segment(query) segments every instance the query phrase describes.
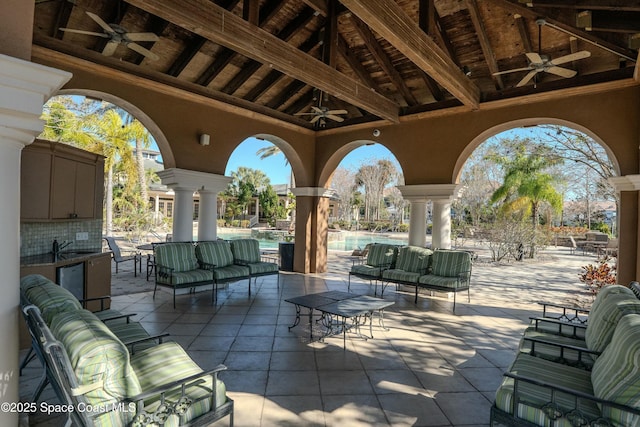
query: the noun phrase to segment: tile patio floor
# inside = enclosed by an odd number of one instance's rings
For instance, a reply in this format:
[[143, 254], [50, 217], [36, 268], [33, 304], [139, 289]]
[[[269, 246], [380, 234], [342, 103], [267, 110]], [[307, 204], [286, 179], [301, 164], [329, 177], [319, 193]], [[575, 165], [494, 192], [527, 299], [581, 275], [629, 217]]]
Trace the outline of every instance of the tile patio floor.
[[[503, 371], [512, 361], [520, 336], [530, 316], [540, 312], [536, 300], [571, 301], [582, 288], [577, 279], [581, 266], [596, 259], [570, 254], [567, 248], [551, 248], [539, 261], [498, 265], [480, 261], [474, 265], [470, 304], [463, 293], [458, 295], [456, 313], [452, 313], [452, 301], [444, 294], [421, 293], [418, 304], [413, 304], [413, 288], [399, 289], [388, 287], [383, 297], [396, 303], [384, 312], [388, 332], [374, 326], [375, 339], [366, 340], [347, 334], [346, 350], [341, 336], [310, 342], [308, 324], [304, 318], [295, 329], [288, 329], [295, 319], [295, 307], [283, 300], [290, 297], [330, 290], [346, 290], [349, 258], [331, 253], [328, 273], [312, 275], [282, 273], [278, 290], [274, 276], [259, 278], [249, 297], [246, 280], [220, 290], [217, 307], [210, 306], [211, 292], [177, 296], [177, 309], [173, 309], [169, 292], [163, 288], [154, 300], [144, 277], [135, 279], [131, 270], [122, 269], [112, 280], [115, 294], [131, 289], [144, 291], [113, 297], [113, 307], [121, 311], [137, 313], [136, 317], [150, 333], [167, 332], [188, 351], [192, 358], [205, 370], [223, 362], [228, 368], [221, 376], [235, 405], [235, 426], [486, 426], [489, 422], [489, 410]], [[35, 361], [27, 369], [21, 380], [21, 397], [28, 398], [41, 370]], [[352, 283], [352, 292], [373, 295], [373, 288], [366, 282], [357, 280]], [[36, 415], [29, 421], [36, 426], [58, 425], [59, 421]], [[41, 399], [55, 403], [55, 397], [49, 387]], [[214, 425], [228, 426], [227, 417]]]

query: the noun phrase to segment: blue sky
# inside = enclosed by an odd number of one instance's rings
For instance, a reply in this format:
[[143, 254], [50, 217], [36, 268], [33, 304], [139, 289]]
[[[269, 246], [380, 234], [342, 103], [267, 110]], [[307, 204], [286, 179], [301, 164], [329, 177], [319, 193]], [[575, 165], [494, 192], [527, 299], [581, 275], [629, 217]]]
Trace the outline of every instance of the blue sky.
[[[253, 138], [248, 138], [235, 149], [230, 158], [225, 171], [225, 176], [230, 176], [231, 171], [235, 171], [241, 166], [262, 170], [270, 179], [272, 185], [279, 184], [283, 184], [288, 182], [290, 173], [290, 166], [286, 164], [284, 155], [281, 153], [275, 156], [271, 156], [263, 160], [255, 153], [261, 148], [273, 145], [270, 142]], [[395, 161], [395, 158], [389, 150], [380, 144], [374, 144], [360, 147], [349, 153], [340, 163], [340, 167], [357, 169], [365, 160], [374, 159], [387, 159]]]

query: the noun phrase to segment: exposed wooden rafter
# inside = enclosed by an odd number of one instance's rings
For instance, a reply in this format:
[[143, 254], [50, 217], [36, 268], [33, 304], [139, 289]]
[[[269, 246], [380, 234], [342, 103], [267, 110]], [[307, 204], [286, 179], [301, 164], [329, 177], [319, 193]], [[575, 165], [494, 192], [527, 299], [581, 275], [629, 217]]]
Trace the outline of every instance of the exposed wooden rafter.
[[481, 17], [476, 0], [466, 0], [468, 11], [482, 49], [484, 57], [490, 72], [492, 75], [497, 89], [501, 90], [505, 88], [502, 80], [501, 75], [495, 75], [499, 70], [495, 56]]
[[569, 9], [583, 10], [587, 9], [592, 10], [631, 11], [640, 11], [640, 1], [636, 0], [607, 0], [609, 1], [596, 0], [520, 0], [520, 3], [523, 3], [530, 7], [564, 8]]
[[525, 52], [533, 52], [533, 49], [530, 36], [526, 26], [526, 22], [522, 15], [518, 14], [515, 14], [514, 17], [516, 24], [523, 46]]
[[462, 72], [452, 60], [419, 28], [418, 24], [410, 19], [397, 3], [392, 0], [378, 0], [374, 2], [365, 0], [340, 0], [344, 5], [421, 69], [427, 73], [464, 104], [472, 108], [479, 108], [480, 90]]
[[167, 20], [172, 23], [236, 51], [243, 55], [274, 67], [288, 75], [362, 108], [382, 118], [397, 122], [399, 113], [397, 105], [383, 96], [372, 91], [360, 83], [342, 74], [323, 63], [301, 52], [295, 47], [279, 39], [275, 36], [246, 22], [241, 18], [206, 0], [184, 0], [178, 3], [168, 0], [125, 0], [130, 4]]

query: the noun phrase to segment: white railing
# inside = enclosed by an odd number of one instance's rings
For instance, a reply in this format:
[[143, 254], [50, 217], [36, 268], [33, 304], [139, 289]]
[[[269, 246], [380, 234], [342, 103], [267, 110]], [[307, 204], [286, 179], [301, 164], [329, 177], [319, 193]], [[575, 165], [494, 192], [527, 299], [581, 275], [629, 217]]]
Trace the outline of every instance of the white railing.
[[259, 221], [258, 215], [255, 215], [251, 217], [249, 221], [249, 228], [253, 228], [254, 226], [258, 225]]

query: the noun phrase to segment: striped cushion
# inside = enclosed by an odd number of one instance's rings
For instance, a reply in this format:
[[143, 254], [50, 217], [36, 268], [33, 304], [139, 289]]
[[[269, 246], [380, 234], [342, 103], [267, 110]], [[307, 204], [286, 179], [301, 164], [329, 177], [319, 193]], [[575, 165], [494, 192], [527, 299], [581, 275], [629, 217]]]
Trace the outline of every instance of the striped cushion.
[[278, 264], [270, 262], [255, 262], [247, 265], [250, 271], [250, 274], [254, 275], [258, 275], [270, 273], [277, 273], [279, 270]]
[[166, 243], [158, 245], [154, 248], [156, 260], [156, 264], [166, 267], [173, 268], [175, 272], [182, 272], [198, 269], [198, 260], [196, 256], [194, 245], [192, 243], [180, 242], [176, 242], [174, 243]]
[[225, 267], [233, 264], [233, 254], [231, 250], [231, 246], [229, 242], [220, 240], [221, 241], [200, 242], [196, 247], [196, 254], [199, 260], [205, 263], [212, 264], [218, 267]]
[[[525, 354], [519, 354], [508, 371], [514, 373], [589, 394], [593, 394], [590, 379], [589, 371], [560, 364]], [[517, 417], [542, 426], [549, 426], [551, 422], [545, 413], [539, 408], [546, 403], [551, 401], [551, 394], [549, 390], [535, 385], [519, 382], [518, 387], [519, 398], [520, 402], [517, 409]], [[505, 377], [496, 394], [495, 403], [498, 408], [513, 415], [514, 391], [514, 382], [512, 378]], [[600, 412], [595, 404], [581, 400], [579, 404], [579, 409], [592, 417], [598, 417]], [[566, 411], [574, 408], [574, 399], [559, 392], [555, 401]], [[553, 426], [571, 426], [567, 419], [562, 418]]]
[[385, 244], [373, 244], [370, 248], [367, 257], [366, 264], [375, 267], [386, 267], [388, 268], [394, 265], [397, 254], [397, 247], [393, 245]]
[[[565, 348], [561, 350], [561, 347], [539, 343], [535, 343], [535, 356], [557, 361], [560, 357], [567, 361], [576, 362], [581, 361], [585, 367], [590, 367], [594, 364], [591, 355], [581, 354], [579, 352]], [[539, 329], [537, 331], [534, 327], [530, 327], [525, 330], [520, 345], [520, 352], [530, 353], [532, 348], [532, 342], [523, 338], [537, 338], [555, 343], [561, 345], [569, 345], [582, 348], [586, 348], [586, 342], [582, 339], [572, 338], [565, 336], [547, 332]]]
[[34, 287], [40, 286], [45, 283], [49, 283], [52, 281], [42, 275], [38, 274], [32, 274], [22, 277], [20, 280], [20, 285], [21, 289], [25, 292]]
[[372, 266], [367, 264], [357, 264], [353, 265], [349, 273], [362, 276], [366, 276], [374, 278], [378, 278], [381, 277], [381, 268]]
[[224, 267], [214, 269], [214, 276], [217, 281], [222, 281], [231, 279], [236, 278], [239, 280], [244, 278], [248, 278], [250, 272], [249, 268], [245, 266], [235, 265], [231, 265]]
[[633, 296], [626, 293], [622, 293], [612, 295], [603, 300], [595, 314], [590, 314], [585, 336], [585, 341], [589, 349], [602, 352], [609, 343], [613, 335], [614, 331], [622, 316], [632, 313], [636, 313], [640, 314], [640, 301]]
[[396, 264], [396, 269], [414, 273], [426, 274], [430, 265], [432, 252], [431, 250], [425, 248], [413, 246], [406, 246], [398, 249], [398, 254]]
[[242, 260], [249, 263], [255, 263], [260, 262], [260, 255], [259, 244], [258, 240], [254, 239], [235, 239], [230, 242], [232, 252], [234, 259], [238, 260]]
[[[595, 363], [592, 372], [592, 380], [595, 396], [604, 399], [640, 409], [640, 315], [631, 314], [623, 317], [619, 322], [612, 339], [609, 345]], [[628, 426], [640, 426], [640, 417], [609, 408], [603, 407], [603, 416], [615, 420], [619, 425]]]
[[462, 281], [457, 277], [448, 277], [438, 276], [434, 274], [428, 274], [426, 275], [422, 275], [418, 280], [419, 283], [422, 284], [440, 287], [455, 290], [464, 286], [465, 290], [469, 283]]
[[386, 279], [390, 281], [396, 281], [413, 283], [417, 283], [421, 273], [411, 272], [406, 271], [399, 269], [392, 269], [383, 271], [382, 275], [383, 279]]
[[[141, 390], [136, 374], [130, 364], [129, 353], [127, 349], [104, 324], [91, 313], [85, 310], [80, 310], [72, 312], [60, 313], [54, 317], [51, 324], [52, 333], [64, 345], [80, 386], [85, 386], [104, 381], [103, 385], [87, 393], [83, 395], [91, 405], [103, 405], [114, 404], [127, 397], [139, 394]], [[119, 421], [119, 417], [128, 415], [124, 412], [113, 411], [98, 418], [96, 424], [100, 426], [125, 425]]]
[[162, 277], [159, 274], [157, 281], [162, 284], [179, 285], [191, 283], [208, 281], [211, 282], [213, 281], [213, 275], [211, 271], [202, 269], [197, 269], [189, 271], [174, 273], [170, 276]]
[[31, 286], [25, 292], [26, 296], [32, 304], [36, 305], [40, 310], [45, 321], [50, 324], [52, 319], [58, 314], [63, 312], [76, 311], [82, 309], [81, 305], [74, 295], [67, 290], [56, 284], [48, 280], [38, 286]]
[[460, 273], [469, 272], [471, 269], [471, 256], [468, 252], [460, 251], [450, 251], [436, 250], [432, 257], [432, 273], [437, 276], [452, 277], [457, 277]]
[[599, 311], [601, 303], [606, 300], [609, 296], [613, 295], [622, 294], [626, 294], [633, 297], [634, 295], [632, 291], [628, 288], [624, 286], [615, 284], [613, 285], [608, 285], [601, 288], [596, 297], [590, 309], [590, 316]]
[[[139, 322], [131, 322], [127, 323], [119, 322], [107, 322], [106, 325], [121, 342], [126, 345], [149, 337], [149, 334]], [[143, 342], [136, 344], [133, 350], [138, 351], [147, 348], [157, 345], [155, 340], [148, 340]]]
[[[137, 353], [131, 357], [131, 364], [136, 372], [143, 391], [147, 391], [157, 387], [160, 387], [183, 378], [203, 372], [201, 368], [191, 360], [182, 347], [174, 342], [167, 342]], [[212, 388], [213, 383], [210, 376], [205, 382], [187, 388], [187, 395], [195, 401], [180, 418], [180, 425], [185, 424], [212, 409], [213, 404], [208, 400], [196, 400], [206, 396]], [[216, 407], [226, 403], [226, 389], [224, 383], [218, 379], [215, 387]], [[160, 403], [155, 399], [146, 402], [145, 409], [151, 411], [157, 408]], [[169, 426], [178, 425], [178, 419], [177, 415], [171, 415], [164, 425]], [[168, 402], [175, 402], [179, 397], [179, 389], [174, 393], [166, 394]], [[157, 374], [162, 371], [162, 375]]]

